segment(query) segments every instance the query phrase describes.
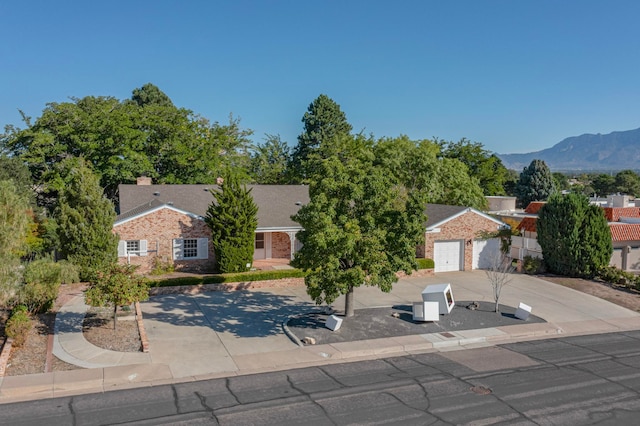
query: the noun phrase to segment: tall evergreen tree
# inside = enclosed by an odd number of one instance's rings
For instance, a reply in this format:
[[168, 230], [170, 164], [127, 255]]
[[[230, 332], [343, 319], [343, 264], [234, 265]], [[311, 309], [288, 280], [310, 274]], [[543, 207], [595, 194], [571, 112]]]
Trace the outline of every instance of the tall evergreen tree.
[[537, 238], [542, 250], [545, 263], [551, 272], [563, 275], [585, 277], [593, 277], [601, 267], [605, 266], [609, 263], [612, 252], [612, 245], [611, 234], [603, 211], [600, 207], [590, 204], [586, 196], [579, 194], [572, 193], [565, 196], [554, 194], [541, 209], [537, 221]]
[[287, 174], [287, 168], [290, 156], [290, 149], [286, 142], [282, 141], [279, 135], [267, 135], [265, 143], [257, 145], [251, 157], [251, 161], [250, 172], [252, 181], [259, 184], [286, 184], [288, 179]]
[[352, 127], [348, 122], [345, 114], [337, 103], [327, 96], [322, 93], [310, 104], [302, 119], [304, 126], [304, 131], [298, 137], [298, 142], [293, 151], [289, 168], [292, 182], [304, 182], [308, 179], [312, 172], [309, 168], [308, 161], [310, 155], [318, 150], [321, 143], [327, 143], [335, 137], [348, 135], [351, 131]]
[[526, 207], [531, 201], [546, 201], [549, 196], [555, 192], [555, 188], [553, 176], [550, 170], [544, 161], [535, 159], [531, 162], [529, 166], [524, 168], [519, 178], [516, 188], [516, 196], [521, 207]]
[[212, 233], [212, 239], [219, 271], [223, 273], [246, 271], [253, 260], [255, 233], [257, 226], [257, 213], [258, 209], [251, 194], [251, 190], [240, 184], [237, 177], [233, 175], [228, 175], [219, 183], [219, 189], [211, 189], [215, 201], [209, 206], [205, 220]]
[[116, 214], [112, 202], [105, 197], [97, 177], [82, 159], [71, 158], [64, 161], [62, 169], [66, 170], [64, 178], [66, 183], [61, 189], [57, 206], [54, 215], [58, 223], [58, 233], [61, 257], [68, 260], [80, 268], [81, 280], [92, 280], [96, 278], [96, 273], [112, 266], [117, 261], [117, 253], [118, 237], [112, 233], [112, 229]]

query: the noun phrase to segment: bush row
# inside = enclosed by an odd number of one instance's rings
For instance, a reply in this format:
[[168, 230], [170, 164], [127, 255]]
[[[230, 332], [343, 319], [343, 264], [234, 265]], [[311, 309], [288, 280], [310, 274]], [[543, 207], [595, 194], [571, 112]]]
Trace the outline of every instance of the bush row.
[[434, 261], [433, 259], [423, 258], [417, 258], [416, 260], [418, 265], [418, 269], [434, 269], [435, 265]]
[[304, 272], [298, 269], [287, 269], [283, 270], [253, 271], [252, 272], [234, 273], [221, 274], [202, 276], [194, 276], [173, 278], [150, 281], [151, 287], [180, 286], [185, 285], [217, 284], [237, 282], [244, 282], [255, 281], [272, 280], [288, 278], [300, 278], [306, 275]]
[[618, 267], [612, 266], [605, 266], [598, 271], [597, 277], [603, 281], [610, 283], [624, 286], [630, 288], [635, 289], [640, 291], [640, 276], [635, 275], [617, 268]]

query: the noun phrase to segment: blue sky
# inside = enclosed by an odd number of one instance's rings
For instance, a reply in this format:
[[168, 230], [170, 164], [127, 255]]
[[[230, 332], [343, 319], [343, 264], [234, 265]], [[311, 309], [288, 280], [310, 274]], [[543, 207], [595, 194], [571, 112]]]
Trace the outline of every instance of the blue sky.
[[292, 146], [302, 129], [301, 118], [311, 101], [323, 92], [339, 103], [354, 129], [378, 137], [405, 134], [415, 139], [438, 137], [447, 140], [467, 139], [483, 143], [487, 149], [500, 153], [528, 152], [548, 148], [568, 136], [640, 128], [640, 1], [582, 0], [365, 1], [336, 0], [314, 1], [194, 1], [0, 1], [0, 126], [20, 123], [19, 109], [36, 119], [49, 102], [66, 102], [71, 97], [98, 95], [129, 98], [133, 89], [151, 81], [178, 104], [214, 121], [226, 122], [230, 113], [240, 118], [242, 127], [253, 129], [255, 142], [263, 142], [265, 133], [278, 134]]

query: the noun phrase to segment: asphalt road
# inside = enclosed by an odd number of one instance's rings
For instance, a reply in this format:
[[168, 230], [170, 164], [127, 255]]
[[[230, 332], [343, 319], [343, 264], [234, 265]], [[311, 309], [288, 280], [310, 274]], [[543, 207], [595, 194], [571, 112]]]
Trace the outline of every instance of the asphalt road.
[[467, 350], [423, 354], [228, 378], [19, 403], [0, 405], [0, 424], [14, 425], [181, 424], [265, 425], [291, 425], [401, 424], [405, 425], [480, 424], [551, 424], [574, 425], [590, 424], [613, 425], [636, 424], [640, 413], [640, 331], [542, 340]]

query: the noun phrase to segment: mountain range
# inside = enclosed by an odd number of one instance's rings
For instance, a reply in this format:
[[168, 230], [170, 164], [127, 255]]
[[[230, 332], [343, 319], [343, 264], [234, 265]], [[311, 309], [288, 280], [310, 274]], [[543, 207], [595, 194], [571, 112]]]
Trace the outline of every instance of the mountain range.
[[530, 164], [532, 160], [537, 159], [543, 160], [552, 171], [613, 171], [627, 169], [635, 170], [640, 169], [640, 129], [621, 131], [617, 131], [607, 134], [585, 134], [578, 136], [568, 137], [550, 148], [535, 152], [516, 154], [497, 154], [507, 168], [519, 171]]

